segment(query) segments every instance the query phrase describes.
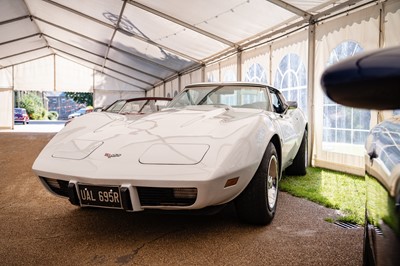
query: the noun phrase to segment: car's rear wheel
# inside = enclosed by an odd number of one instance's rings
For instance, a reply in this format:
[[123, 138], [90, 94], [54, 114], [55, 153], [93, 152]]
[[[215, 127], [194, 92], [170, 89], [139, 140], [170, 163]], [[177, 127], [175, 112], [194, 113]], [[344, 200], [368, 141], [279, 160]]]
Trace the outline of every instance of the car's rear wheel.
[[278, 184], [280, 177], [279, 157], [278, 157], [276, 149], [273, 143], [269, 143], [262, 160], [253, 178], [245, 189], [235, 200], [235, 205], [237, 214], [240, 220], [247, 223], [263, 225], [269, 224], [274, 218], [278, 196]]
[[287, 169], [286, 167], [285, 173], [288, 175], [294, 175], [303, 176], [307, 174], [306, 167], [307, 169], [308, 159], [308, 151], [307, 153], [308, 147], [308, 134], [307, 130], [305, 130], [303, 136], [299, 149], [293, 161], [292, 165], [290, 165]]

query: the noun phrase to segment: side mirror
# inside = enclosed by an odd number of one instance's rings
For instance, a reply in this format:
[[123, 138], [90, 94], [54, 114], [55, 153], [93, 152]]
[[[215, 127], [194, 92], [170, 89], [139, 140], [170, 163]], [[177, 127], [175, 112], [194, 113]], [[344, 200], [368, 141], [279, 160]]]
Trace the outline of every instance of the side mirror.
[[400, 47], [393, 47], [391, 48], [381, 49], [366, 53], [363, 53], [342, 61], [326, 69], [321, 78], [321, 85], [327, 96], [334, 101], [340, 104], [352, 107], [379, 110], [396, 109], [400, 109]]
[[295, 101], [287, 101], [288, 107], [288, 109], [294, 109], [298, 108], [298, 103]]

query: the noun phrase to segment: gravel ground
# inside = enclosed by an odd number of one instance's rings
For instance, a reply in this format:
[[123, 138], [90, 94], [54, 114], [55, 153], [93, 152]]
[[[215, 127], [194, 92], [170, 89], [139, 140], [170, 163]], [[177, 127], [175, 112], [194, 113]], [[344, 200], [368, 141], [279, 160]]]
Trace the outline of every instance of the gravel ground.
[[0, 131], [0, 178], [2, 186], [0, 190], [0, 264], [5, 265], [361, 265], [363, 229], [344, 229], [323, 220], [328, 217], [335, 218], [336, 212], [313, 203], [281, 192], [279, 196], [277, 215], [269, 226], [251, 226], [239, 223], [232, 206], [228, 206], [216, 215], [204, 216], [139, 213], [129, 213], [121, 211], [97, 209], [81, 209], [70, 204], [67, 200], [53, 196], [44, 189], [30, 168], [41, 150], [55, 133], [5, 133]]

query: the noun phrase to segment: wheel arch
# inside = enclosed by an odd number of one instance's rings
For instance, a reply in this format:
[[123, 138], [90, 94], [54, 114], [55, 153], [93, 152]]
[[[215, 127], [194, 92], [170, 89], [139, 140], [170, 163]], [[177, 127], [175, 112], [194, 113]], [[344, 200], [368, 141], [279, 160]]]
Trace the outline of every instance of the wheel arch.
[[280, 139], [278, 135], [276, 134], [271, 138], [270, 142], [274, 144], [276, 150], [279, 158], [279, 167], [280, 175], [281, 177], [282, 169], [282, 147]]

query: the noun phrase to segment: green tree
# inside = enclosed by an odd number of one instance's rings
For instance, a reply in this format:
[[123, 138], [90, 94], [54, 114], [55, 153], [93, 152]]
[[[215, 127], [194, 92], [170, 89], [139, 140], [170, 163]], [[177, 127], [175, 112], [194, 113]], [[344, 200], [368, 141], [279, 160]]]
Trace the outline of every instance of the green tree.
[[91, 93], [72, 92], [66, 92], [66, 97], [71, 99], [77, 103], [85, 104], [87, 106], [93, 106], [93, 94]]
[[45, 116], [47, 119], [47, 112], [44, 107], [43, 105], [42, 98], [36, 94], [31, 92], [26, 94], [25, 94], [19, 99], [18, 100], [18, 106], [26, 109], [28, 114], [30, 118], [36, 120], [40, 120], [44, 118]]

